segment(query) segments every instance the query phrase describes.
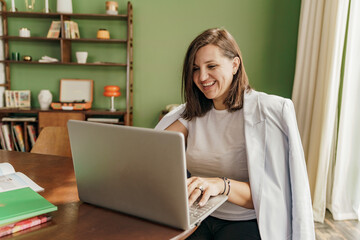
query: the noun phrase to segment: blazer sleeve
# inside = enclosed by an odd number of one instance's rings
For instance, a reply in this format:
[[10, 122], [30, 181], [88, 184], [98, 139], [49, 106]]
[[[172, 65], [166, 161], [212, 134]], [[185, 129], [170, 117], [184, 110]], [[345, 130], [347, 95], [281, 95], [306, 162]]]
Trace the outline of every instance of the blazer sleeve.
[[165, 115], [159, 122], [155, 127], [155, 130], [164, 130], [174, 122], [180, 118], [182, 113], [183, 112], [185, 108], [185, 104], [183, 104], [179, 106], [172, 111]]
[[294, 107], [292, 101], [286, 98], [283, 108], [283, 118], [285, 125], [285, 131], [287, 131], [289, 148], [289, 166], [291, 186], [292, 208], [292, 231], [293, 240], [300, 240], [315, 239], [315, 234], [311, 198], [307, 172], [305, 159], [300, 136], [298, 129]]

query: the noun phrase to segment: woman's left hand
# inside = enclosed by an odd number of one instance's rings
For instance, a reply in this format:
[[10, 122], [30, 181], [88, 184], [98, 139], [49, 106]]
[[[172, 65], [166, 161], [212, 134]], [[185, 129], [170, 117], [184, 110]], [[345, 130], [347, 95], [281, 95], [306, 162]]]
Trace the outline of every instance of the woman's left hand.
[[187, 179], [187, 184], [189, 200], [189, 206], [191, 206], [200, 196], [201, 198], [199, 204], [200, 207], [204, 206], [208, 200], [211, 196], [216, 196], [223, 192], [224, 188], [223, 180], [219, 178], [206, 178], [196, 177], [192, 177]]

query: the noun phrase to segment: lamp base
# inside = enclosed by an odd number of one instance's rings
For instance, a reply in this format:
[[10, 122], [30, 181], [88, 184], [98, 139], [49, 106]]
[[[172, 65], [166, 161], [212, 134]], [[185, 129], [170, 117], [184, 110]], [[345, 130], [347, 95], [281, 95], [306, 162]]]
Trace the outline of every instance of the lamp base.
[[114, 96], [112, 96], [111, 99], [111, 103], [109, 111], [111, 112], [115, 112], [116, 110], [114, 104], [115, 106], [114, 101]]

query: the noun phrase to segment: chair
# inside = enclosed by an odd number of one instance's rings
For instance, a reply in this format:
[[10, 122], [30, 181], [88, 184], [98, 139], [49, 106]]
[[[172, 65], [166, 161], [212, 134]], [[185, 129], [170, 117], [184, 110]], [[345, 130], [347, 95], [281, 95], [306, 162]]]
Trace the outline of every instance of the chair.
[[33, 147], [30, 152], [32, 153], [36, 153], [54, 155], [62, 156], [71, 157], [71, 153], [70, 144], [68, 133], [66, 127], [54, 127], [50, 126], [42, 129]]

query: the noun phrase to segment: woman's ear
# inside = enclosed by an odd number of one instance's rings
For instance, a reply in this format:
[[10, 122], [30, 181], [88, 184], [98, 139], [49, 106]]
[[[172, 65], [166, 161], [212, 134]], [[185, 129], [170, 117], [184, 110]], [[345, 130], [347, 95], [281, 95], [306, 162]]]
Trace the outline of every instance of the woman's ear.
[[239, 68], [240, 64], [240, 59], [239, 57], [235, 57], [233, 60], [233, 75], [235, 75]]

